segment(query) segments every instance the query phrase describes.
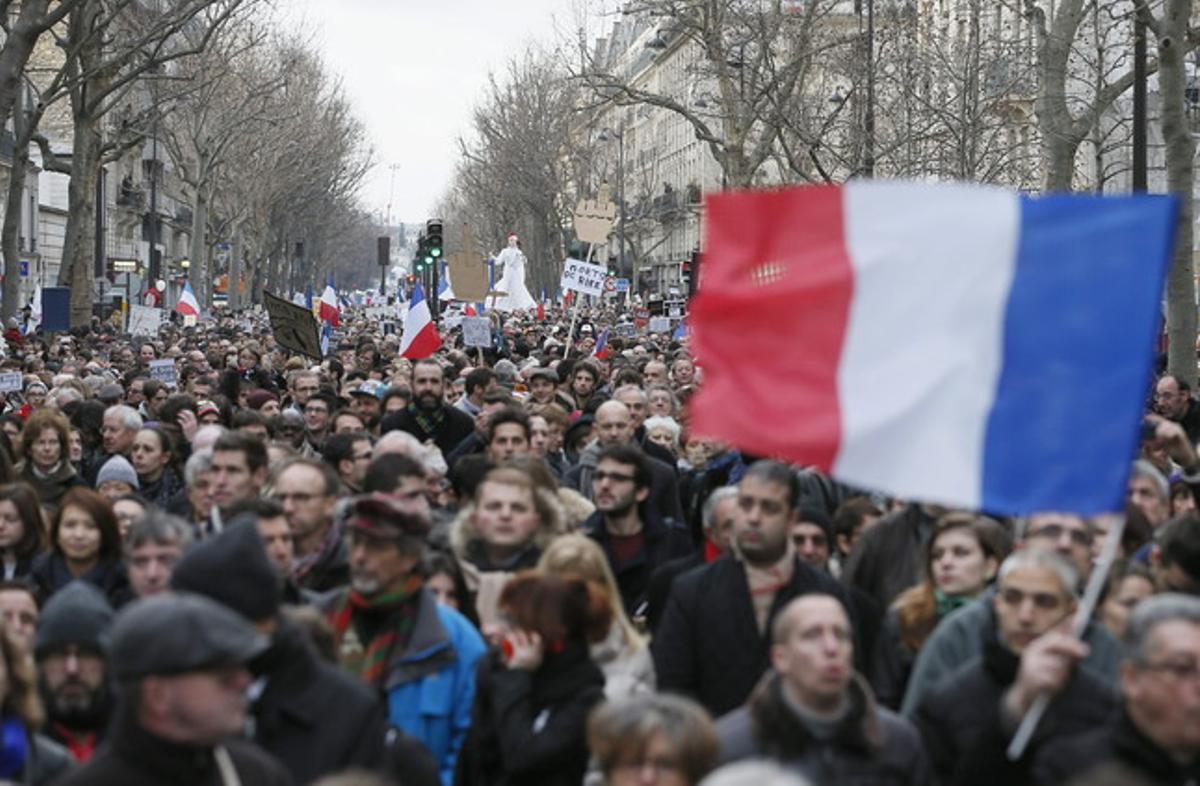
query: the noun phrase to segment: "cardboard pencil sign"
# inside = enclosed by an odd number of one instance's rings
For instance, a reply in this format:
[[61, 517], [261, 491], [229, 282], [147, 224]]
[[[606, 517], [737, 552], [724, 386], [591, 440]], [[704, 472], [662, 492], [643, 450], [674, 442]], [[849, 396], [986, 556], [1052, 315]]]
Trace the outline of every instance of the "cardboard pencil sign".
[[272, 331], [278, 344], [289, 351], [318, 360], [322, 358], [317, 325], [311, 311], [264, 291], [264, 301], [268, 314]]
[[563, 274], [560, 284], [564, 291], [568, 290], [594, 296], [602, 295], [608, 272], [605, 266], [590, 263], [574, 259], [567, 259], [564, 264]]
[[594, 245], [606, 243], [615, 223], [617, 211], [616, 205], [610, 200], [607, 184], [601, 188], [595, 200], [582, 200], [578, 203], [573, 216], [574, 229], [580, 241]]
[[450, 249], [446, 257], [451, 288], [456, 299], [471, 302], [483, 302], [489, 293], [487, 264], [478, 253], [475, 240], [470, 227], [464, 224], [460, 235], [461, 241], [456, 248]]

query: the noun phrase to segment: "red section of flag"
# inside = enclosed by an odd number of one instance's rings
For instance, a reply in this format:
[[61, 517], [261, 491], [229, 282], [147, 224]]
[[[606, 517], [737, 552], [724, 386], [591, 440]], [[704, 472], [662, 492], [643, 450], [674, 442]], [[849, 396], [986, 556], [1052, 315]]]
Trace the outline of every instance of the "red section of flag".
[[852, 296], [853, 272], [845, 245], [842, 193], [838, 187], [811, 187], [755, 192], [724, 192], [708, 196], [704, 287], [693, 300], [690, 319], [694, 352], [703, 365], [704, 382], [692, 406], [694, 429], [756, 455], [776, 457], [829, 469], [836, 457], [841, 435], [837, 376]]
[[430, 321], [416, 335], [411, 343], [400, 356], [409, 359], [423, 359], [431, 356], [442, 346], [442, 342], [434, 324]]
[[545, 312], [545, 307], [544, 303], [539, 302], [537, 306], [537, 311], [536, 313], [538, 322], [545, 321], [546, 317]]

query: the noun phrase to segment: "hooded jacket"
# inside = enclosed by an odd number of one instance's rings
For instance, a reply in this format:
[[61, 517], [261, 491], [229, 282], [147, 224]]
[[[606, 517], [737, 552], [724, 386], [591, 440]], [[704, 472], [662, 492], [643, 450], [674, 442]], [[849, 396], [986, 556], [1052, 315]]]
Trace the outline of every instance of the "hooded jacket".
[[551, 494], [538, 490], [547, 504], [543, 506], [551, 512], [547, 520], [543, 520], [526, 547], [504, 564], [493, 564], [488, 555], [485, 544], [473, 521], [474, 505], [466, 505], [457, 513], [450, 526], [450, 548], [460, 567], [468, 588], [472, 595], [480, 624], [485, 626], [495, 620], [500, 592], [515, 572], [535, 567], [544, 549], [557, 537], [567, 532], [562, 505]]

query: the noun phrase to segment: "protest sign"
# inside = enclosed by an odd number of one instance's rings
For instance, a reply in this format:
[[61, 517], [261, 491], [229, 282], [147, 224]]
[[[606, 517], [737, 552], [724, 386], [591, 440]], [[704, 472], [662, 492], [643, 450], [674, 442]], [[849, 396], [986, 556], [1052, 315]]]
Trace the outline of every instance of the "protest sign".
[[637, 328], [634, 324], [628, 323], [622, 323], [615, 326], [614, 328], [615, 336], [623, 338], [634, 338], [637, 334]]
[[19, 391], [23, 390], [23, 375], [19, 372], [8, 372], [4, 373], [0, 373], [0, 391], [5, 393]]
[[492, 346], [491, 320], [487, 317], [463, 317], [462, 322], [464, 344], [468, 347], [488, 347]]
[[287, 350], [319, 360], [322, 357], [317, 325], [311, 311], [296, 305], [264, 291], [264, 303], [267, 309], [273, 334], [277, 343]]
[[177, 387], [176, 367], [173, 359], [161, 359], [150, 361], [149, 368], [150, 378], [159, 381], [169, 388], [173, 388]]
[[671, 331], [671, 321], [669, 317], [656, 316], [658, 317], [652, 317], [649, 321], [649, 331], [655, 333], [665, 333]]
[[159, 328], [162, 322], [163, 309], [143, 305], [131, 304], [128, 317], [128, 334], [136, 336], [148, 336], [153, 337], [157, 336]]
[[605, 281], [608, 277], [608, 272], [605, 266], [589, 263], [574, 259], [566, 259], [560, 286], [564, 289], [598, 297], [603, 293]]

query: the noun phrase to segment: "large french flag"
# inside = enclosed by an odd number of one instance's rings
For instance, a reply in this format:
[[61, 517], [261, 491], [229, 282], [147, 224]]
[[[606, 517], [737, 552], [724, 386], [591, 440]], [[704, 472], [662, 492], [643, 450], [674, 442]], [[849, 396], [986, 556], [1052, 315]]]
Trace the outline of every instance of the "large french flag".
[[175, 309], [176, 312], [186, 316], [194, 316], [198, 317], [200, 313], [199, 305], [189, 281], [185, 281], [183, 289], [181, 293]]
[[417, 284], [403, 322], [403, 332], [399, 353], [402, 357], [410, 359], [422, 359], [430, 356], [443, 345], [433, 320], [420, 284]]
[[693, 349], [704, 369], [704, 384], [692, 407], [695, 429], [750, 452], [815, 466], [847, 482], [911, 499], [1011, 514], [1053, 509], [1089, 514], [1120, 509], [1148, 383], [1164, 277], [1171, 253], [1177, 205], [1171, 197], [1054, 196], [1032, 199], [1007, 190], [969, 185], [857, 182], [846, 185], [714, 194], [707, 202], [706, 279], [692, 306]]

